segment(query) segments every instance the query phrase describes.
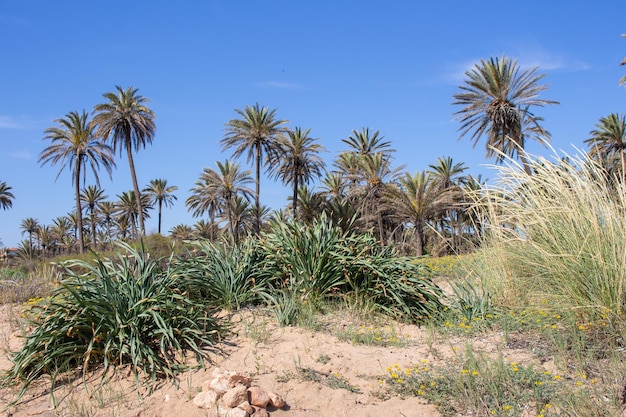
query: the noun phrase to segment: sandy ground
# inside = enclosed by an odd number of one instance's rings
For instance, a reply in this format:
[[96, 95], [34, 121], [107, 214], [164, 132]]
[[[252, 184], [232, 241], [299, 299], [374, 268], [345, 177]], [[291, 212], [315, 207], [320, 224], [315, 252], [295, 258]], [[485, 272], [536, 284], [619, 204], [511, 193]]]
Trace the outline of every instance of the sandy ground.
[[[57, 409], [51, 409], [49, 386], [44, 377], [33, 385], [23, 399], [15, 406], [0, 412], [1, 417], [45, 416], [117, 416], [121, 417], [142, 416], [211, 416], [210, 412], [193, 405], [192, 400], [204, 382], [210, 379], [215, 367], [252, 375], [255, 383], [264, 389], [277, 392], [288, 402], [286, 409], [270, 409], [270, 416], [280, 417], [325, 416], [419, 416], [432, 417], [440, 415], [435, 407], [418, 398], [403, 398], [385, 395], [379, 380], [387, 374], [387, 367], [397, 365], [404, 369], [426, 360], [434, 364], [449, 360], [456, 342], [450, 339], [440, 340], [427, 329], [390, 322], [386, 325], [407, 342], [405, 347], [384, 347], [369, 345], [355, 345], [336, 336], [341, 330], [359, 326], [346, 315], [329, 319], [318, 331], [289, 327], [281, 328], [276, 326], [271, 317], [249, 312], [232, 318], [234, 332], [220, 344], [221, 353], [209, 352], [211, 363], [206, 368], [187, 372], [180, 376], [178, 387], [169, 382], [160, 384], [151, 394], [137, 388], [131, 376], [119, 373], [98, 392], [92, 388], [98, 379], [96, 375], [86, 384], [91, 394], [87, 394], [82, 379], [56, 389]], [[16, 319], [16, 307], [0, 306], [0, 369], [8, 369], [11, 363], [7, 351], [19, 349], [22, 331]], [[527, 353], [520, 349], [503, 349], [500, 336], [496, 334], [470, 340], [476, 349], [488, 353], [496, 351], [510, 357], [524, 359]], [[307, 369], [322, 377], [333, 374], [344, 380], [352, 389], [332, 388], [320, 382], [303, 380], [300, 369]], [[0, 389], [0, 404], [6, 404], [15, 398], [16, 389]], [[458, 340], [458, 346], [464, 346], [467, 340]]]

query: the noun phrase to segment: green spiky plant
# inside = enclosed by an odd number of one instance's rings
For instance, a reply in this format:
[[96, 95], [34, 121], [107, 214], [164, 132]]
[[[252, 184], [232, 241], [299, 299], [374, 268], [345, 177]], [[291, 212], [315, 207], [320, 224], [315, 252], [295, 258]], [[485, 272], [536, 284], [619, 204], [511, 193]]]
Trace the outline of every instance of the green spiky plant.
[[[377, 309], [396, 318], [416, 322], [428, 318], [441, 307], [440, 298], [441, 290], [425, 278], [424, 268], [398, 256], [394, 249], [381, 247], [372, 235], [345, 232], [323, 215], [311, 225], [296, 221], [272, 224], [271, 230], [262, 237], [260, 247], [265, 254], [260, 273], [275, 291], [268, 291], [267, 302], [280, 311], [288, 307], [289, 314], [283, 316], [289, 320], [297, 320], [298, 304], [311, 303], [320, 298], [345, 297], [365, 297], [373, 302]], [[281, 324], [294, 324], [290, 322]]]
[[[30, 383], [44, 374], [51, 376], [53, 393], [56, 380], [65, 375], [74, 376], [77, 369], [82, 369], [84, 379], [89, 370], [99, 366], [103, 368], [103, 380], [109, 370], [119, 367], [129, 367], [139, 385], [140, 377], [147, 377], [152, 384], [159, 378], [175, 378], [179, 371], [187, 368], [183, 360], [185, 351], [192, 351], [202, 365], [204, 356], [203, 347], [212, 346], [221, 329], [209, 308], [189, 296], [184, 275], [174, 273], [169, 266], [171, 259], [161, 268], [162, 259], [152, 259], [148, 253], [136, 250], [124, 243], [118, 243], [121, 250], [116, 259], [96, 259], [93, 263], [82, 261], [67, 261], [59, 265], [64, 271], [63, 278], [49, 300], [31, 311], [34, 329], [26, 338], [23, 348], [14, 355], [12, 368], [3, 376], [3, 384], [21, 384], [18, 399], [23, 396]], [[79, 274], [73, 270], [87, 271]]]
[[189, 257], [179, 263], [176, 267], [177, 272], [187, 277], [190, 290], [205, 302], [230, 311], [239, 309], [247, 305], [260, 302], [262, 294], [266, 291], [265, 284], [258, 276], [258, 269], [262, 256], [255, 239], [250, 238], [237, 245], [233, 245], [226, 242], [213, 243], [207, 240], [202, 240], [190, 242], [194, 249]]

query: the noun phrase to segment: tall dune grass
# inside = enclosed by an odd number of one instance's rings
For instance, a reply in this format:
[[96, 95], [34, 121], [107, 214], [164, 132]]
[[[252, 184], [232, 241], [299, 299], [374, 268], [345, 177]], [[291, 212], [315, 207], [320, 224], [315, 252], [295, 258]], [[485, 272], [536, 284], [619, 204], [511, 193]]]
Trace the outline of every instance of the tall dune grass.
[[572, 311], [580, 320], [594, 320], [600, 316], [617, 318], [623, 315], [625, 306], [626, 256], [626, 189], [617, 179], [608, 177], [602, 168], [586, 155], [582, 154], [572, 157], [567, 155], [555, 162], [540, 158], [535, 161], [535, 172], [531, 177], [520, 166], [513, 164], [496, 168], [499, 174], [498, 186], [482, 194], [477, 207], [485, 216], [484, 249], [478, 258], [479, 266], [475, 269], [488, 282], [495, 302], [510, 306], [537, 306], [544, 309], [548, 306]]

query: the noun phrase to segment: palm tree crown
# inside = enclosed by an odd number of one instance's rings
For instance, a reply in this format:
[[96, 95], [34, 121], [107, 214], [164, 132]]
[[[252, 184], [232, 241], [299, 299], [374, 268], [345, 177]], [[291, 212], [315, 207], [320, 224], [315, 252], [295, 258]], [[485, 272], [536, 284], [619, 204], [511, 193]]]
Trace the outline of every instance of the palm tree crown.
[[173, 193], [174, 191], [178, 190], [178, 186], [168, 186], [166, 179], [155, 179], [150, 181], [149, 186], [143, 190], [150, 198], [151, 204], [158, 203], [158, 233], [161, 234], [162, 207], [171, 207], [177, 198]]
[[137, 151], [141, 148], [145, 148], [147, 144], [151, 144], [156, 130], [154, 113], [146, 105], [150, 100], [138, 94], [138, 89], [131, 87], [124, 89], [116, 85], [116, 92], [108, 92], [103, 95], [107, 102], [94, 106], [95, 115], [93, 121], [98, 126], [97, 131], [98, 135], [104, 138], [110, 138], [115, 153], [119, 149], [120, 155], [125, 148], [129, 164], [137, 208], [139, 222], [142, 234], [145, 234], [143, 210], [140, 205], [142, 201], [138, 184], [133, 157], [133, 150]]
[[516, 61], [503, 56], [502, 58], [492, 58], [488, 61], [481, 60], [472, 70], [466, 72], [465, 84], [459, 87], [463, 92], [455, 94], [453, 104], [463, 106], [455, 115], [461, 121], [460, 138], [470, 135], [475, 145], [485, 134], [487, 138], [487, 157], [496, 157], [498, 163], [502, 161], [502, 153], [510, 157], [520, 156], [526, 170], [530, 174], [530, 167], [525, 154], [525, 135], [524, 128], [543, 133], [544, 137], [533, 137], [542, 143], [550, 140], [549, 133], [539, 127], [540, 119], [530, 112], [530, 106], [543, 106], [549, 104], [558, 104], [558, 102], [540, 99], [538, 95], [548, 87], [538, 82], [546, 75], [536, 73], [537, 68], [521, 70]]
[[276, 156], [275, 164], [271, 164], [275, 167], [273, 170], [276, 176], [281, 179], [284, 184], [292, 185], [293, 213], [295, 219], [297, 213], [298, 193], [299, 186], [309, 184], [314, 177], [320, 177], [324, 168], [324, 160], [317, 154], [325, 149], [322, 145], [315, 143], [316, 139], [309, 136], [312, 129], [304, 130], [297, 126], [293, 131], [289, 131], [287, 137], [279, 141], [279, 152]]
[[50, 139], [53, 143], [42, 151], [39, 160], [42, 165], [49, 163], [54, 165], [60, 162], [61, 166], [57, 178], [67, 165], [72, 171], [72, 182], [75, 187], [75, 193], [80, 251], [84, 253], [84, 241], [83, 237], [80, 192], [81, 176], [84, 183], [87, 171], [83, 169], [83, 164], [88, 163], [99, 185], [98, 171], [101, 164], [111, 177], [113, 168], [115, 164], [111, 147], [100, 140], [94, 134], [94, 125], [88, 121], [88, 114], [84, 110], [81, 114], [74, 112], [68, 113], [65, 118], [54, 120], [61, 126], [46, 128], [44, 140]]
[[236, 109], [235, 112], [242, 118], [230, 120], [226, 125], [226, 133], [221, 142], [223, 150], [234, 148], [233, 156], [238, 157], [246, 153], [248, 161], [254, 159], [255, 163], [256, 183], [255, 202], [256, 212], [255, 231], [258, 235], [260, 228], [260, 187], [260, 178], [261, 166], [266, 164], [268, 159], [263, 160], [263, 154], [272, 155], [277, 149], [277, 140], [285, 135], [288, 130], [285, 126], [288, 121], [276, 119], [276, 109], [271, 110], [267, 107], [261, 107], [257, 102], [253, 107], [247, 106], [242, 110]]
[[[583, 141], [590, 146], [590, 155], [604, 161], [609, 161], [615, 158], [619, 158], [622, 182], [625, 182], [626, 168], [626, 162], [624, 153], [626, 150], [626, 116], [613, 113], [606, 117], [602, 117], [596, 125], [596, 128], [590, 132], [591, 137]], [[609, 170], [614, 170], [614, 167], [608, 166]]]
[[11, 208], [13, 203], [14, 195], [10, 191], [13, 187], [8, 186], [6, 182], [0, 181], [0, 208], [5, 210]]

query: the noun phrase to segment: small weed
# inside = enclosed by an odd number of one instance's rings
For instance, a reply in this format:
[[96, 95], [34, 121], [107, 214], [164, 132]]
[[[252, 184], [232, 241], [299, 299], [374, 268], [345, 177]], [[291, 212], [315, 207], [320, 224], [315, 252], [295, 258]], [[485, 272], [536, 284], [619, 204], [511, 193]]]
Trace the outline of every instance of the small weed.
[[348, 329], [339, 332], [337, 336], [340, 340], [349, 341], [354, 344], [381, 346], [395, 346], [402, 347], [408, 345], [408, 336], [402, 336], [397, 334], [394, 328], [388, 326], [384, 328], [379, 328], [372, 326], [367, 327], [363, 325], [359, 327], [348, 327]]
[[327, 364], [330, 360], [330, 358], [328, 355], [324, 354], [320, 354], [317, 359], [316, 362], [323, 364]]
[[305, 381], [309, 381], [323, 384], [333, 389], [343, 389], [355, 393], [360, 393], [360, 389], [352, 385], [342, 376], [339, 373], [327, 374], [317, 371], [311, 368], [305, 367], [307, 368], [297, 368], [299, 378]]

